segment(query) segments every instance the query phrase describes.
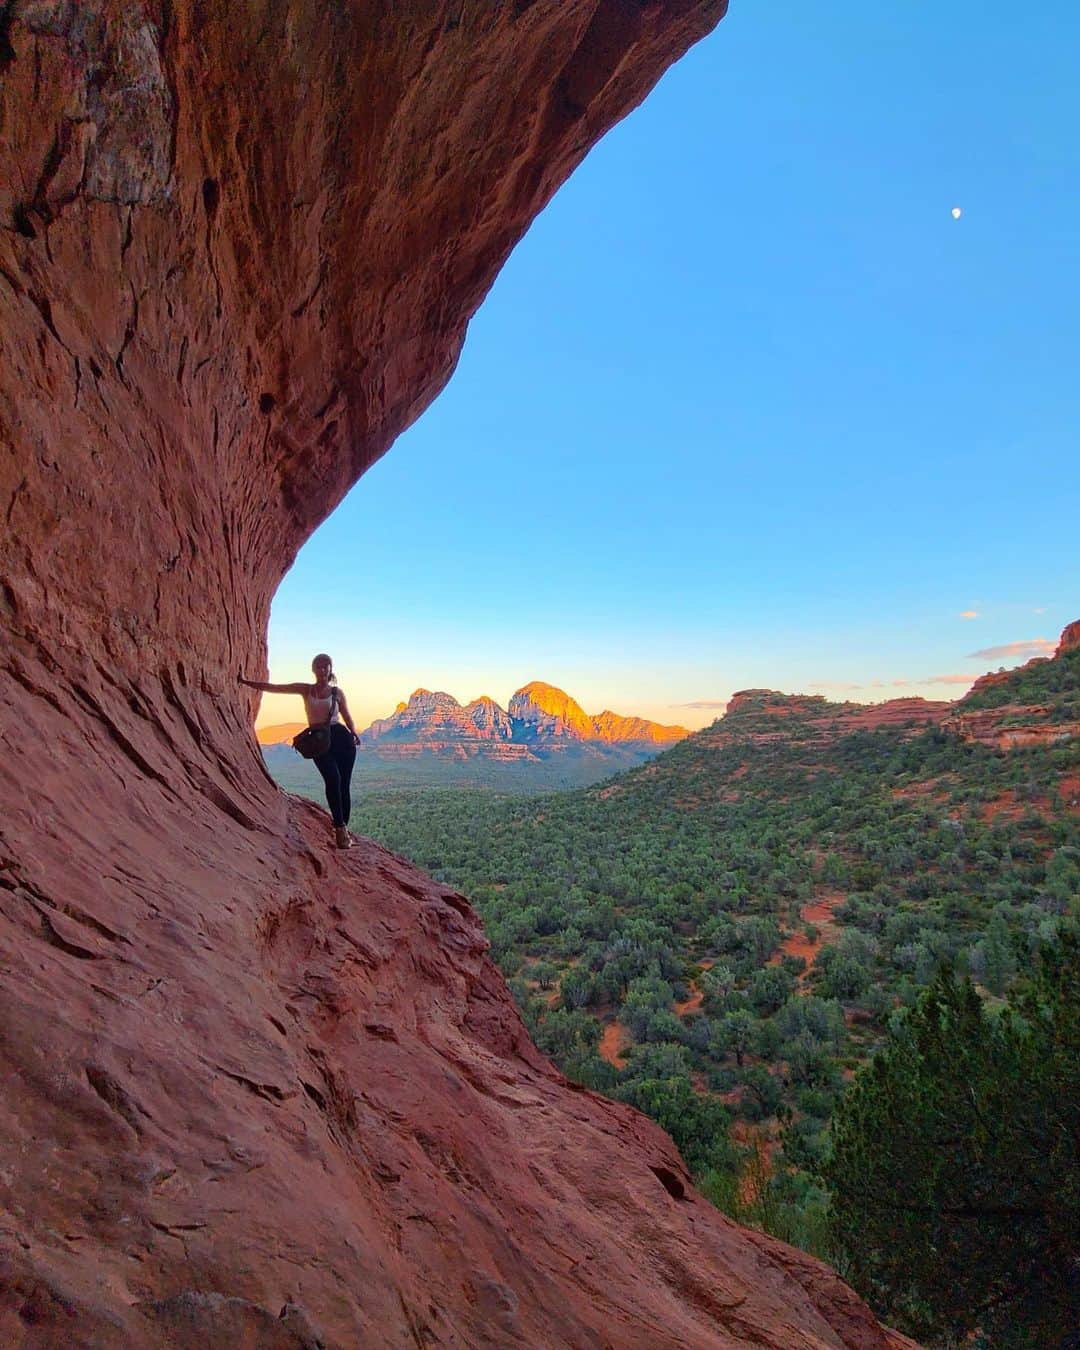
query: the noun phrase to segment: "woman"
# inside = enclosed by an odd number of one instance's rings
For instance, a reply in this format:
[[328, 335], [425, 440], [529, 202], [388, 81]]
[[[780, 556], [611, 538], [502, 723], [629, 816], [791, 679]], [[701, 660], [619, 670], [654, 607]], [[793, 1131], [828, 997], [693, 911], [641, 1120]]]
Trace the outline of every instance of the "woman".
[[331, 741], [329, 751], [312, 760], [324, 780], [327, 801], [333, 821], [337, 848], [349, 848], [352, 842], [347, 827], [351, 809], [350, 796], [350, 782], [359, 738], [343, 692], [338, 688], [330, 656], [320, 653], [313, 659], [312, 670], [316, 678], [315, 684], [302, 683], [276, 684], [240, 678], [240, 684], [268, 693], [295, 693], [303, 697], [309, 727], [330, 725]]

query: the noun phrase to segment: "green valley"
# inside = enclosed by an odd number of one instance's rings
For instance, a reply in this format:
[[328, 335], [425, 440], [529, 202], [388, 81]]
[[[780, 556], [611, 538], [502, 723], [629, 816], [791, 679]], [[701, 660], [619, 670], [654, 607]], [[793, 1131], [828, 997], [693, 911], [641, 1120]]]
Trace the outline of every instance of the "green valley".
[[[1023, 993], [1067, 937], [1080, 931], [1080, 739], [1060, 729], [1074, 716], [1080, 691], [1080, 646], [1033, 663], [955, 705], [929, 705], [913, 699], [871, 708], [761, 690], [736, 696], [727, 716], [637, 769], [587, 789], [528, 798], [460, 788], [360, 793], [351, 824], [465, 893], [480, 910], [493, 951], [537, 1043], [577, 1082], [640, 1107], [669, 1129], [701, 1186], [724, 1209], [850, 1269], [842, 1234], [830, 1207], [831, 1122], [852, 1078], [942, 979], [969, 976], [991, 1017]], [[989, 705], [1006, 726], [1052, 727], [1014, 748], [1000, 749], [983, 723], [976, 738], [963, 718]], [[877, 1303], [924, 1335], [934, 1328], [882, 1296]]]

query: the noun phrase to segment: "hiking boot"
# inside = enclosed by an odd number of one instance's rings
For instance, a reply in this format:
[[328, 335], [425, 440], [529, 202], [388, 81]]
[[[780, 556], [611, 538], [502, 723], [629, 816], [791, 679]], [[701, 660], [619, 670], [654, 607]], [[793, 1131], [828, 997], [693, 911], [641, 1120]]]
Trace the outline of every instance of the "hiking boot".
[[349, 849], [352, 845], [352, 840], [346, 827], [338, 825], [335, 829], [335, 839], [336, 847], [340, 849]]

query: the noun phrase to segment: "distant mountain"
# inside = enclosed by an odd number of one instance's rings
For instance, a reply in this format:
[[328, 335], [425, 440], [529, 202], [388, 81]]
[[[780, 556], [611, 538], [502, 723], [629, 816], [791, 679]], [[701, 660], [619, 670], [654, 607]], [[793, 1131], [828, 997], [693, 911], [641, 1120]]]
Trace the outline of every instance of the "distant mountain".
[[306, 724], [302, 722], [273, 725], [256, 729], [256, 738], [261, 746], [273, 746], [285, 744], [290, 744], [292, 740], [300, 731], [304, 730]]
[[461, 759], [479, 755], [496, 760], [531, 758], [527, 748], [514, 743], [510, 718], [493, 700], [485, 696], [463, 706], [451, 694], [420, 689], [414, 691], [407, 703], [399, 703], [391, 717], [374, 721], [360, 736], [361, 747], [389, 758], [413, 758], [426, 753]]
[[487, 695], [463, 705], [447, 693], [418, 689], [387, 718], [374, 721], [361, 736], [361, 747], [385, 758], [415, 758], [424, 754], [459, 759], [481, 757], [495, 761], [535, 762], [566, 753], [607, 758], [616, 752], [612, 770], [655, 754], [689, 735], [685, 727], [660, 725], [640, 718], [620, 716], [609, 711], [591, 717], [564, 691], [540, 681], [533, 681], [515, 692], [506, 711]]
[[[507, 711], [486, 694], [463, 705], [448, 693], [418, 688], [387, 717], [375, 720], [361, 735], [354, 780], [363, 788], [459, 786], [483, 787], [516, 794], [584, 787], [646, 762], [690, 734], [684, 727], [660, 725], [638, 717], [624, 717], [608, 710], [591, 717], [567, 693], [537, 680], [516, 691]], [[289, 744], [302, 724], [285, 724], [260, 729], [257, 733], [269, 773], [287, 790], [321, 795], [321, 783], [312, 765], [297, 756]]]

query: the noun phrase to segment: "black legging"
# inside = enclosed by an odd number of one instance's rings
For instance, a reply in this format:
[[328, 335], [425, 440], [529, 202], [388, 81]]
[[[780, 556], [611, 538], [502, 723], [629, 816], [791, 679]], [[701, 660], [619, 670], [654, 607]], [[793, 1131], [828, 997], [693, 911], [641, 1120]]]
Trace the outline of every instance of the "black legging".
[[324, 780], [327, 801], [335, 827], [347, 826], [351, 812], [350, 781], [356, 754], [356, 749], [352, 734], [341, 723], [335, 723], [331, 728], [331, 748], [323, 755], [312, 760]]

